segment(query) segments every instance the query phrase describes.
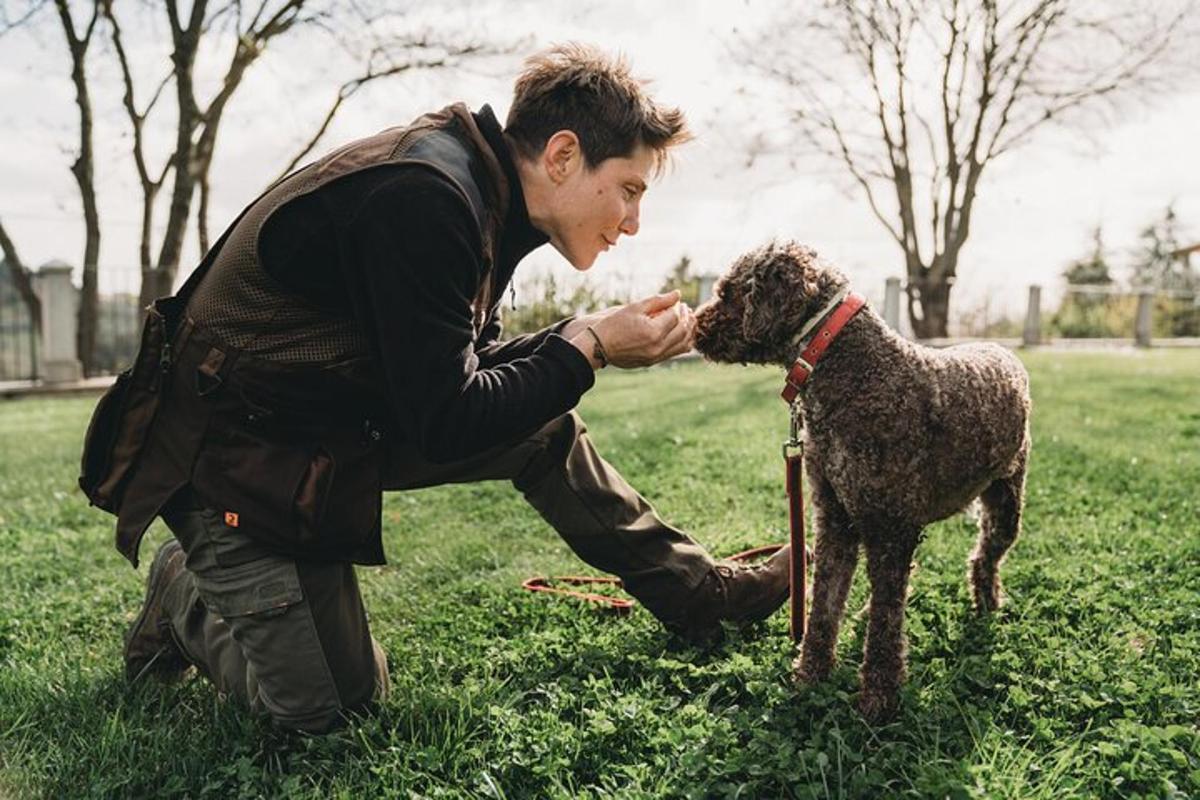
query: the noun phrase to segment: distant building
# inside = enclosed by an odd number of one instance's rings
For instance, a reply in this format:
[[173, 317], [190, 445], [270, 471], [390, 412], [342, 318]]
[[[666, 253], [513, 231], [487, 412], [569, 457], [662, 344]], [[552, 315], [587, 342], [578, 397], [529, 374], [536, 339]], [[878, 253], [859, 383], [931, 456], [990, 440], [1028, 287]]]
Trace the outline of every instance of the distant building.
[[1171, 256], [1183, 262], [1185, 268], [1184, 272], [1192, 272], [1191, 256], [1195, 253], [1200, 252], [1200, 242], [1187, 247], [1181, 248], [1171, 253]]

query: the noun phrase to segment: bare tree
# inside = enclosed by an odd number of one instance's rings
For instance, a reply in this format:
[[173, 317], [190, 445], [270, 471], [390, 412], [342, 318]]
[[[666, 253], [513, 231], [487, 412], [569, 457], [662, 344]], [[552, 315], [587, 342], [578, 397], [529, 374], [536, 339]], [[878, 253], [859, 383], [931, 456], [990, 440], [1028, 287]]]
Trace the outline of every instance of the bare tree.
[[[78, 150], [70, 168], [80, 193], [85, 231], [85, 238], [82, 265], [82, 289], [79, 307], [76, 342], [77, 354], [85, 376], [93, 372], [98, 319], [98, 264], [101, 234], [94, 176], [93, 113], [86, 69], [87, 56], [100, 14], [95, 6], [82, 32], [78, 31], [67, 0], [53, 0], [67, 47], [71, 67], [70, 71], [79, 115], [79, 141]], [[40, 305], [33, 291], [27, 270], [16, 255], [14, 245], [6, 232], [0, 237], [18, 283], [18, 288], [35, 320], [40, 324], [41, 314]], [[6, 4], [0, 7], [0, 36], [32, 22], [40, 11], [49, 5], [45, 0], [36, 0], [11, 8]]]
[[[426, 34], [402, 38], [385, 46], [377, 46], [371, 49], [362, 73], [341, 84], [321, 121], [311, 135], [282, 170], [277, 179], [285, 176], [299, 165], [316, 148], [344, 103], [359, 91], [374, 81], [394, 77], [413, 69], [446, 67], [465, 57], [486, 52], [497, 52], [493, 47], [470, 41], [454, 44], [439, 43]], [[402, 54], [398, 59], [397, 50]]]
[[1137, 92], [1163, 87], [1175, 43], [1182, 38], [1183, 22], [1194, 18], [1194, 0], [1152, 4], [1121, 4], [1092, 0], [826, 0], [819, 7], [781, 13], [763, 34], [742, 42], [746, 58], [756, 70], [773, 78], [795, 99], [788, 121], [807, 148], [842, 165], [868, 202], [873, 213], [905, 255], [909, 317], [917, 337], [946, 336], [950, 292], [969, 233], [981, 178], [988, 163], [1028, 142], [1035, 131], [1050, 123], [1083, 123]]
[[85, 242], [82, 266], [82, 282], [76, 341], [77, 357], [81, 364], [84, 375], [91, 375], [94, 369], [98, 316], [98, 263], [101, 235], [94, 176], [93, 113], [86, 73], [86, 59], [99, 16], [99, 7], [93, 5], [89, 19], [82, 33], [78, 33], [67, 0], [54, 0], [65, 38], [71, 62], [71, 75], [79, 117], [79, 151], [70, 169], [80, 191], [85, 227]]
[[[40, 334], [41, 326], [41, 302], [34, 290], [30, 272], [21, 259], [15, 244], [0, 220], [0, 252], [9, 271], [16, 289], [30, 315], [34, 336]], [[34, 0], [30, 2], [12, 6], [5, 2], [0, 2], [0, 38], [16, 30], [32, 20], [46, 4], [43, 0]]]
[[[207, 202], [207, 174], [223, 114], [249, 68], [255, 62], [271, 40], [308, 19], [301, 13], [305, 0], [289, 0], [279, 3], [263, 0], [250, 18], [244, 20], [240, 1], [219, 6], [210, 16], [208, 0], [194, 0], [184, 17], [178, 0], [166, 0], [163, 4], [171, 37], [171, 65], [144, 108], [137, 108], [136, 83], [125, 46], [123, 29], [111, 0], [99, 0], [109, 27], [124, 83], [124, 106], [133, 130], [133, 154], [143, 192], [142, 232], [140, 250], [142, 281], [139, 301], [144, 305], [172, 291], [198, 185], [204, 186], [204, 202]], [[233, 52], [217, 93], [201, 108], [196, 96], [194, 72], [198, 50], [204, 38], [218, 19], [227, 14], [235, 15]], [[147, 165], [145, 124], [166, 86], [173, 83], [176, 92], [174, 149], [155, 178]], [[152, 258], [153, 215], [157, 196], [169, 175], [173, 180], [167, 221], [156, 257]]]
[[[143, 193], [142, 233], [140, 249], [142, 276], [141, 303], [172, 292], [195, 196], [199, 196], [196, 220], [201, 254], [210, 247], [208, 213], [211, 191], [210, 174], [221, 124], [230, 103], [249, 70], [272, 41], [302, 29], [337, 37], [339, 27], [370, 29], [376, 19], [387, 14], [385, 3], [377, 9], [368, 3], [341, 4], [303, 0], [260, 0], [251, 14], [237, 0], [210, 9], [208, 0], [194, 0], [184, 19], [178, 0], [166, 0], [163, 4], [171, 34], [171, 62], [143, 105], [138, 104], [137, 80], [126, 49], [125, 32], [112, 0], [99, 0], [108, 23], [124, 86], [124, 105], [133, 133], [133, 153]], [[345, 101], [368, 83], [418, 68], [444, 66], [457, 58], [487, 49], [475, 43], [445, 44], [423, 34], [376, 36], [367, 48], [360, 37], [341, 37], [338, 43], [355, 56], [367, 51], [363, 73], [342, 85], [326, 115], [291, 166], [312, 151]], [[150, 170], [144, 130], [167, 85], [175, 88], [175, 133], [173, 150], [160, 169]], [[195, 61], [202, 43], [208, 48], [223, 37], [231, 41], [231, 54], [215, 94], [202, 106], [195, 93]], [[167, 220], [156, 257], [153, 253], [153, 219], [158, 195], [169, 176], [173, 180]]]

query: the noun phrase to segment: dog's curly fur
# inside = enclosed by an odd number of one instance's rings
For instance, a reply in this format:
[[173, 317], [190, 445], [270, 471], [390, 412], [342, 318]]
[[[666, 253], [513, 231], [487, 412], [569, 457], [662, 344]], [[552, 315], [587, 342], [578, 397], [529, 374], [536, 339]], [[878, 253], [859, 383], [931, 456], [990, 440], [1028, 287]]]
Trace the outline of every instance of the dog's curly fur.
[[[895, 712], [905, 668], [903, 618], [911, 561], [924, 526], [959, 511], [978, 496], [982, 506], [977, 543], [969, 559], [968, 576], [977, 610], [987, 613], [1001, 605], [998, 567], [1019, 533], [1027, 459], [1030, 447], [1028, 376], [1017, 357], [994, 344], [968, 344], [942, 349], [919, 346], [900, 337], [868, 306], [857, 313], [833, 342], [801, 390], [805, 436], [805, 462], [814, 510], [816, 543], [811, 612], [794, 675], [806, 684], [826, 679], [834, 664], [836, 639], [860, 546], [865, 550], [871, 597], [861, 676], [860, 711], [870, 719], [883, 719]], [[793, 242], [773, 243], [742, 256], [716, 285], [715, 298], [697, 311], [696, 348], [713, 362], [776, 363], [787, 370], [799, 352], [793, 336], [849, 283], [841, 271], [818, 260], [815, 252]]]

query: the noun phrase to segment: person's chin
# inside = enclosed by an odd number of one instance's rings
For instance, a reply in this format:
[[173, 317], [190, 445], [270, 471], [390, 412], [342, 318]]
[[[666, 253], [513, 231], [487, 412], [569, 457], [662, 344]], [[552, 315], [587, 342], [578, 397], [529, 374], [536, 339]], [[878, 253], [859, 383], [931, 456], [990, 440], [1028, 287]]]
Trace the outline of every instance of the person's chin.
[[583, 272], [588, 270], [593, 266], [601, 251], [596, 250], [581, 252], [573, 250], [562, 243], [552, 238], [550, 243], [570, 265], [578, 271]]
[[593, 252], [581, 254], [565, 254], [568, 261], [575, 270], [582, 272], [588, 271], [594, 264], [599, 256], [599, 252]]

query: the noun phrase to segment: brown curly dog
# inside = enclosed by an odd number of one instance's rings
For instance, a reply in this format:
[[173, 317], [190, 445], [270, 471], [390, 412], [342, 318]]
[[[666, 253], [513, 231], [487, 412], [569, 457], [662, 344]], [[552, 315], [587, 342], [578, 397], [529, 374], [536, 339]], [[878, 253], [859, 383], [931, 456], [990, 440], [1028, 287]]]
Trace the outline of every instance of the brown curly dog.
[[[899, 337], [870, 307], [864, 307], [843, 327], [800, 391], [805, 434], [805, 462], [814, 510], [816, 546], [811, 613], [794, 673], [799, 682], [812, 683], [826, 678], [834, 665], [837, 634], [861, 545], [865, 550], [870, 589], [869, 617], [861, 674], [860, 710], [869, 720], [887, 719], [896, 709], [905, 671], [904, 611], [911, 562], [924, 525], [957, 513], [978, 496], [982, 506], [977, 543], [969, 558], [968, 576], [977, 610], [992, 611], [1002, 602], [998, 567], [1019, 533], [1027, 459], [1030, 448], [1028, 374], [1015, 356], [995, 344], [966, 344], [940, 350], [918, 345]], [[707, 358], [716, 362], [771, 363], [788, 369], [804, 347], [795, 336], [849, 286], [845, 275], [818, 260], [814, 251], [792, 242], [773, 243], [740, 257], [717, 285], [714, 299], [697, 311], [696, 348]]]

